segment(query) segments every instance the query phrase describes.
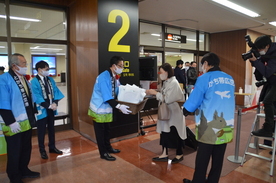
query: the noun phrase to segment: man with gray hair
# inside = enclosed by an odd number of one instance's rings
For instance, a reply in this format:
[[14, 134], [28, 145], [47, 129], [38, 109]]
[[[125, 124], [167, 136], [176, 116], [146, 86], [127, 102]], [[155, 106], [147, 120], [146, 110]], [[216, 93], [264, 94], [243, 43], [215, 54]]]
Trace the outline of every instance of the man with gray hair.
[[5, 123], [1, 125], [7, 144], [7, 167], [6, 171], [11, 183], [20, 183], [24, 182], [20, 179], [27, 178], [35, 178], [40, 176], [40, 173], [31, 171], [28, 167], [30, 161], [32, 145], [31, 142], [32, 132], [31, 130], [35, 123], [36, 122], [34, 114], [36, 110], [31, 88], [28, 82], [24, 76], [27, 70], [27, 62], [23, 55], [18, 53], [14, 53], [11, 57], [9, 61], [9, 66], [10, 68], [8, 72], [1, 75], [0, 78], [0, 116]]

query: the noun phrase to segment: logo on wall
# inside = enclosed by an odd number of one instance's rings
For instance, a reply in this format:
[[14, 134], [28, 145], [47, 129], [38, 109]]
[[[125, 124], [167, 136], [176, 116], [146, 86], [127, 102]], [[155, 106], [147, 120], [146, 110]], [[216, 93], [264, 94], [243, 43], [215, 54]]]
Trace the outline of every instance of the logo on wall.
[[180, 43], [186, 43], [186, 36], [178, 35], [177, 34], [165, 33], [165, 41], [169, 42]]

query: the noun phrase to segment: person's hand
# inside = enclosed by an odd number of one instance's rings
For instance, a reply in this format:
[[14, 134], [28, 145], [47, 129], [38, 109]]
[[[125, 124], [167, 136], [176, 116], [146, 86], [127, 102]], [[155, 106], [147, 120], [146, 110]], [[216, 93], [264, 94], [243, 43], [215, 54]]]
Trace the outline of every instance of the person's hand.
[[257, 59], [253, 53], [252, 52], [252, 57], [248, 59], [251, 61], [256, 61]]
[[49, 109], [52, 109], [53, 111], [57, 110], [57, 106], [56, 103], [52, 103], [49, 107]]
[[127, 114], [131, 113], [133, 111], [128, 110], [129, 106], [124, 105], [122, 104], [123, 105], [119, 104], [115, 107], [118, 108], [120, 110], [121, 110], [122, 113]]
[[186, 110], [187, 109], [183, 107], [183, 114], [186, 118], [190, 113], [190, 112]]
[[9, 127], [10, 127], [12, 132], [15, 133], [22, 131], [21, 130], [20, 124], [17, 122], [15, 122], [9, 125]]
[[146, 95], [156, 95], [157, 93], [157, 91], [153, 89], [148, 89], [150, 90], [146, 90]]

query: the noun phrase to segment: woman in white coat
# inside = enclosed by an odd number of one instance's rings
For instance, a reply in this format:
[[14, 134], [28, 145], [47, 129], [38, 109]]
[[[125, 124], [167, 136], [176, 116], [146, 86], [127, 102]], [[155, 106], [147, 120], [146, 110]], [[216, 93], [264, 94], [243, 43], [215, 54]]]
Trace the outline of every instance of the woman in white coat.
[[165, 63], [159, 67], [159, 76], [162, 81], [162, 87], [160, 93], [152, 89], [146, 91], [147, 95], [156, 95], [156, 99], [159, 100], [159, 103], [165, 99], [165, 103], [167, 104], [170, 111], [170, 119], [167, 121], [163, 121], [158, 119], [157, 124], [156, 130], [160, 135], [160, 145], [162, 145], [162, 154], [159, 156], [152, 159], [154, 161], [168, 161], [168, 148], [172, 148], [176, 149], [176, 157], [172, 161], [172, 163], [177, 163], [183, 160], [183, 152], [182, 148], [184, 147], [184, 141], [186, 138], [186, 128], [185, 119], [183, 115], [182, 110], [179, 105], [177, 101], [184, 101], [184, 95], [182, 90], [179, 84], [174, 75], [172, 67], [169, 63]]

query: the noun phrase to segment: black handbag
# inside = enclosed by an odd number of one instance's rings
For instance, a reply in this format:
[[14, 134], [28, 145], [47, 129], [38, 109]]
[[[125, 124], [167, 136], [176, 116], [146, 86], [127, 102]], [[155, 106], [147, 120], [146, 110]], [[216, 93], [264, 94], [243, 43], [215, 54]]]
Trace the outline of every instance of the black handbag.
[[186, 130], [187, 138], [185, 140], [185, 146], [186, 144], [189, 148], [190, 147], [196, 151], [198, 146], [198, 141], [196, 139], [195, 135], [192, 130], [188, 127], [186, 125]]

